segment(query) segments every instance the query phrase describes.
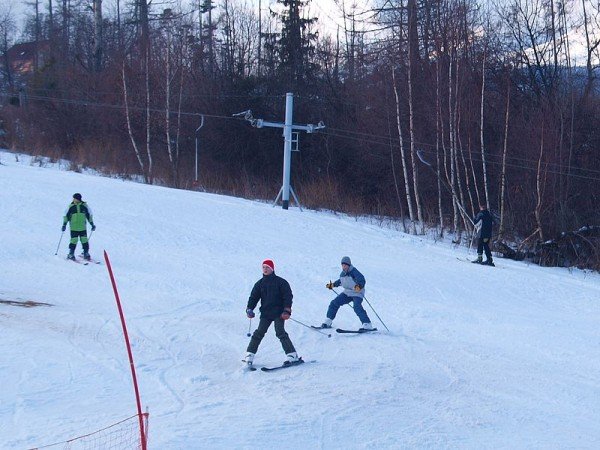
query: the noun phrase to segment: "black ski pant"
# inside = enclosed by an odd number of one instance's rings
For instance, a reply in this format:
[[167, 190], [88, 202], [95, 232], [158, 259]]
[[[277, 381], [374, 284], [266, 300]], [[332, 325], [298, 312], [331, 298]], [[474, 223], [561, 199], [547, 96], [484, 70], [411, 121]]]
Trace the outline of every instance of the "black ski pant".
[[482, 256], [485, 249], [486, 260], [492, 260], [492, 255], [489, 244], [490, 238], [480, 238], [479, 237], [478, 242], [477, 252], [480, 259]]
[[284, 327], [285, 322], [282, 318], [272, 319], [261, 318], [258, 327], [254, 332], [248, 345], [247, 352], [256, 353], [261, 342], [273, 321], [274, 324], [276, 335], [281, 342], [283, 349], [286, 354], [295, 352], [296, 351]]
[[71, 230], [70, 233], [71, 237], [69, 247], [70, 253], [73, 254], [76, 248], [78, 240], [80, 240], [84, 251], [86, 254], [89, 250], [89, 244], [87, 234], [87, 230], [75, 231]]

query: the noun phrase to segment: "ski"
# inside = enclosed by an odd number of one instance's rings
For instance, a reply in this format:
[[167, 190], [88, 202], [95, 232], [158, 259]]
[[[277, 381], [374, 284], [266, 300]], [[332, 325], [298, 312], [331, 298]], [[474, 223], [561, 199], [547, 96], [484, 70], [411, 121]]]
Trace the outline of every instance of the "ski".
[[86, 265], [89, 263], [76, 259], [65, 258], [66, 261], [70, 261], [77, 264]]
[[299, 358], [299, 360], [295, 362], [291, 362], [291, 363], [287, 362], [279, 366], [273, 367], [261, 367], [262, 372], [263, 371], [273, 371], [281, 369], [283, 369], [295, 366], [302, 364], [305, 362], [302, 358]]
[[471, 263], [475, 265], [486, 266], [493, 267], [497, 267], [493, 262], [490, 266], [490, 264], [486, 264], [475, 262], [467, 258], [461, 258], [457, 257], [458, 260], [463, 262], [467, 262]]
[[337, 328], [336, 331], [337, 333], [348, 334], [359, 334], [368, 333], [372, 332], [377, 331], [377, 327], [369, 330], [361, 328], [357, 330], [349, 330]]
[[91, 264], [102, 264], [102, 262], [94, 259], [92, 258], [86, 260], [81, 254], [78, 258], [81, 261], [86, 264], [90, 263]]

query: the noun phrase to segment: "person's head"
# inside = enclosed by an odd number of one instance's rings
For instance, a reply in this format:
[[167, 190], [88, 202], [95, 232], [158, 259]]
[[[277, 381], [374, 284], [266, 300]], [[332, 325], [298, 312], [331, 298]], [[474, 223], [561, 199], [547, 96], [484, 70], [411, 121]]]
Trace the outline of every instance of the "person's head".
[[482, 210], [482, 211], [487, 209], [487, 205], [484, 203], [480, 203], [479, 208], [480, 206], [480, 210]]
[[273, 273], [274, 271], [274, 263], [271, 259], [267, 259], [262, 262], [262, 271], [264, 275], [269, 275]]
[[78, 203], [82, 201], [82, 195], [80, 193], [77, 193], [73, 194], [73, 201], [77, 203]]
[[349, 269], [351, 265], [351, 261], [350, 257], [346, 256], [344, 256], [341, 260], [342, 269], [347, 272]]

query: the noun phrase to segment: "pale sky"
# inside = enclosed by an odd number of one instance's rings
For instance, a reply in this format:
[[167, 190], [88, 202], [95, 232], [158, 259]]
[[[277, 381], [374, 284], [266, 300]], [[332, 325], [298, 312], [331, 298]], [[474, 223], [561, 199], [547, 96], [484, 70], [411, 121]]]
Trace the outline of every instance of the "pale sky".
[[[334, 35], [338, 25], [343, 30], [343, 19], [340, 5], [345, 2], [347, 12], [351, 12], [353, 4], [359, 4], [356, 8], [357, 13], [365, 10], [369, 4], [373, 4], [373, 0], [364, 0], [360, 1], [354, 0], [312, 0], [309, 7], [310, 14], [319, 18], [320, 30]], [[34, 10], [31, 0], [0, 0], [0, 13], [11, 7], [17, 19], [19, 28], [21, 28], [24, 18], [26, 14], [32, 14]], [[261, 7], [264, 15], [268, 14], [269, 5], [276, 5], [276, 0], [261, 0]], [[112, 12], [115, 8], [116, 0], [103, 0], [103, 10]], [[257, 10], [259, 5], [259, 0], [233, 0], [239, 2], [245, 2], [254, 5]], [[48, 0], [40, 0], [42, 11], [47, 14]], [[194, 0], [183, 0], [184, 5]], [[216, 0], [216, 4], [220, 4], [222, 0]], [[54, 0], [55, 5], [59, 3], [59, 0]], [[125, 0], [120, 0], [123, 4]], [[155, 10], [159, 7], [154, 6]]]

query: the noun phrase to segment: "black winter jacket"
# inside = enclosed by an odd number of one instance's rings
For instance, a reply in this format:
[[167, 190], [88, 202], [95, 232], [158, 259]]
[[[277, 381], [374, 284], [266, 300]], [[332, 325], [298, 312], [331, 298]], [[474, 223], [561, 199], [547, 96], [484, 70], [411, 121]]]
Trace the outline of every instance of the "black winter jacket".
[[475, 225], [481, 220], [482, 224], [477, 237], [480, 238], [488, 238], [488, 239], [492, 237], [492, 228], [494, 221], [493, 217], [489, 211], [486, 209], [479, 212], [475, 217], [473, 221]]
[[262, 318], [273, 320], [279, 318], [285, 307], [291, 308], [293, 295], [289, 283], [284, 279], [272, 273], [273, 274], [263, 276], [260, 280], [256, 282], [252, 290], [248, 301], [247, 308], [254, 309], [260, 300], [261, 304], [260, 310]]

